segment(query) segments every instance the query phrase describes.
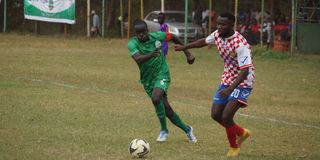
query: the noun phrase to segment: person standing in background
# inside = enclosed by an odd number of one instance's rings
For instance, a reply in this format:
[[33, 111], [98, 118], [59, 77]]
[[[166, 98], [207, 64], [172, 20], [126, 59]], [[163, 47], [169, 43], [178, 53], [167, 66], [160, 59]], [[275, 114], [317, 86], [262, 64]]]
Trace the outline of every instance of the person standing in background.
[[92, 18], [92, 24], [91, 31], [91, 35], [94, 37], [98, 35], [101, 36], [100, 29], [100, 19], [95, 10], [92, 10], [91, 13], [93, 17]]
[[[169, 32], [169, 28], [167, 24], [165, 22], [165, 14], [161, 12], [158, 15], [158, 22], [160, 25], [160, 31], [163, 32]], [[165, 58], [168, 52], [168, 44], [165, 40], [163, 41], [162, 42], [162, 48], [161, 48], [163, 55], [164, 53]]]
[[205, 6], [200, 8], [202, 8], [202, 23], [201, 25], [203, 29], [205, 36], [209, 35], [208, 34], [208, 30], [209, 18], [209, 13], [210, 11]]

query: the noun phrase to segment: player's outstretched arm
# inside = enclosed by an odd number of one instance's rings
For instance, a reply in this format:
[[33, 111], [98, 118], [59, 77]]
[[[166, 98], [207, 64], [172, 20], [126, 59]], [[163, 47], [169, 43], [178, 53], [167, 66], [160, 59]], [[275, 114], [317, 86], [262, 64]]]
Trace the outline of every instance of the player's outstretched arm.
[[144, 55], [140, 54], [140, 52], [137, 53], [132, 56], [132, 57], [138, 65], [139, 65], [150, 59], [150, 58], [159, 56], [160, 52], [159, 50], [154, 50], [156, 51], [153, 51], [148, 54]]
[[[187, 61], [189, 64], [193, 64], [195, 60], [195, 57], [186, 49], [182, 50], [179, 51], [183, 51], [187, 59]], [[172, 36], [171, 40], [176, 44], [183, 45], [182, 41], [176, 36], [173, 34], [171, 34], [171, 38]]]
[[206, 44], [205, 39], [206, 38], [201, 38], [203, 39], [198, 39], [198, 40], [188, 44], [184, 46], [182, 45], [176, 45], [174, 46], [175, 50], [176, 51], [180, 51], [188, 49], [196, 48], [200, 48], [208, 45]]

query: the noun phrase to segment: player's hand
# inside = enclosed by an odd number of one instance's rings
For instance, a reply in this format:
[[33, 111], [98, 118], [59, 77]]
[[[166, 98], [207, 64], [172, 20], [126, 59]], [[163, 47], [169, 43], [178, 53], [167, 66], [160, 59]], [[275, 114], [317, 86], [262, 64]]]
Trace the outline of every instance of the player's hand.
[[228, 96], [233, 92], [231, 91], [233, 90], [229, 89], [229, 87], [226, 88], [219, 92], [219, 95], [223, 98], [227, 97]]
[[181, 51], [185, 50], [185, 46], [181, 45], [177, 45], [179, 44], [175, 45], [174, 46], [174, 50], [177, 51]]
[[188, 65], [189, 64], [193, 64], [195, 60], [195, 57], [193, 55], [189, 55], [187, 58]]

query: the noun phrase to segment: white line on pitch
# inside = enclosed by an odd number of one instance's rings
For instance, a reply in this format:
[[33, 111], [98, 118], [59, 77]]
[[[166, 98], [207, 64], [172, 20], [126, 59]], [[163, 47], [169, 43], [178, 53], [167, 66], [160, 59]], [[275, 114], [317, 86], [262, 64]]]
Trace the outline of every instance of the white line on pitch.
[[[308, 124], [291, 122], [286, 121], [278, 119], [265, 117], [260, 117], [252, 115], [245, 114], [241, 113], [237, 113], [237, 115], [254, 119], [262, 120], [263, 121], [280, 123], [288, 125], [302, 127], [309, 128], [320, 129], [320, 126], [317, 126]], [[81, 87], [73, 85], [63, 83], [52, 81], [46, 81], [39, 79], [32, 79], [25, 77], [21, 77], [17, 79], [21, 79], [30, 80], [34, 82], [47, 83], [68, 88], [84, 90], [91, 91], [93, 91], [101, 93], [109, 93], [113, 91], [109, 91], [102, 89], [97, 89], [85, 87]], [[173, 101], [173, 103], [179, 103], [181, 104], [194, 106], [204, 108], [205, 106], [198, 105], [186, 103], [179, 101]], [[140, 97], [141, 99], [141, 96], [137, 96], [134, 94], [127, 92], [121, 92], [124, 93], [128, 96], [133, 97]]]

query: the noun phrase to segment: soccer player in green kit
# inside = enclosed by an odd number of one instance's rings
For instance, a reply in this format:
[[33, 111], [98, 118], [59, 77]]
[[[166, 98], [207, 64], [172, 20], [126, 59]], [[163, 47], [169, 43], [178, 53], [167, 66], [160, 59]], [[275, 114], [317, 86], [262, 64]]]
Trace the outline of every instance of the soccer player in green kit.
[[[146, 23], [142, 20], [136, 20], [134, 23], [134, 27], [136, 35], [129, 40], [128, 45], [128, 49], [131, 55], [134, 60], [138, 65], [140, 70], [140, 81], [144, 87], [145, 91], [150, 97], [155, 108], [156, 114], [160, 122], [161, 129], [157, 141], [162, 142], [166, 141], [168, 134], [168, 130], [166, 122], [166, 117], [168, 117], [172, 123], [183, 130], [186, 134], [188, 138], [189, 142], [194, 143], [198, 142], [193, 133], [193, 129], [190, 125], [186, 125], [173, 110], [171, 106], [168, 101], [167, 94], [170, 82], [170, 75], [168, 65], [164, 56], [161, 52], [161, 42], [164, 40], [168, 41], [171, 40], [177, 44], [183, 44], [176, 36], [169, 33], [163, 32], [149, 32]], [[188, 50], [184, 50], [185, 55], [189, 64], [191, 64], [194, 62], [195, 58]]]

